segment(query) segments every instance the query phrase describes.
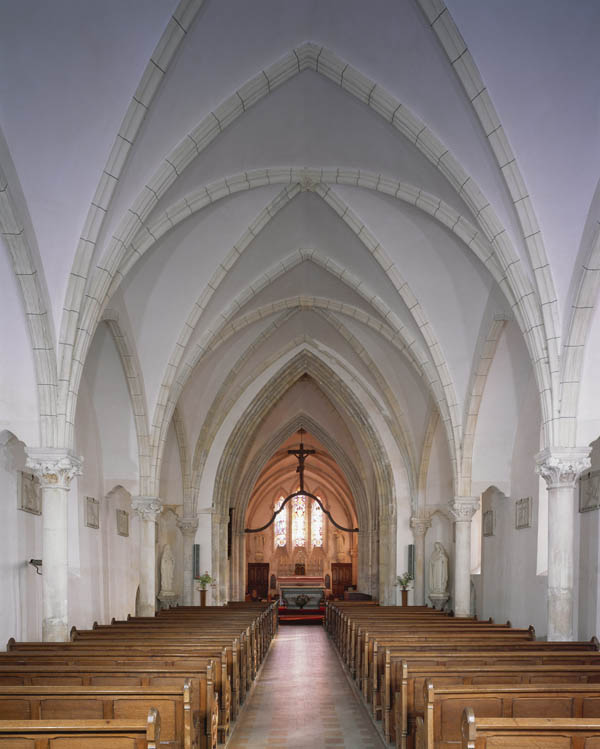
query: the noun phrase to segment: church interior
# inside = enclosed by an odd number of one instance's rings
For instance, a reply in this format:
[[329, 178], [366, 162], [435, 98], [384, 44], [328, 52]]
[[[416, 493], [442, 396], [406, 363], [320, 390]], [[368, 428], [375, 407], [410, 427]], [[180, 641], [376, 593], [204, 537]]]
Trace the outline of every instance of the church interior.
[[[264, 612], [276, 611], [284, 580], [317, 582], [324, 628], [345, 657], [339, 612], [404, 609], [459, 622], [507, 622], [543, 641], [589, 641], [600, 632], [600, 83], [600, 6], [593, 0], [382, 0], [280, 1], [274, 0], [53, 0], [6, 0], [0, 14], [0, 643], [67, 642], [73, 631], [188, 610], [262, 612], [263, 645], [276, 635]], [[382, 722], [392, 708], [372, 698]]]

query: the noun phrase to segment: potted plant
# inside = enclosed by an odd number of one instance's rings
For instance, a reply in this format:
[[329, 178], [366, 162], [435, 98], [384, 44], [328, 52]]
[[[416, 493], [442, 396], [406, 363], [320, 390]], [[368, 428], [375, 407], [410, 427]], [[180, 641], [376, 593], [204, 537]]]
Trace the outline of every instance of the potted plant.
[[199, 585], [201, 597], [201, 606], [206, 606], [206, 589], [207, 585], [215, 583], [215, 581], [207, 571], [197, 578]]
[[414, 579], [410, 572], [406, 571], [401, 576], [397, 576], [397, 585], [401, 587], [402, 593], [402, 606], [408, 606], [408, 588], [410, 584]]

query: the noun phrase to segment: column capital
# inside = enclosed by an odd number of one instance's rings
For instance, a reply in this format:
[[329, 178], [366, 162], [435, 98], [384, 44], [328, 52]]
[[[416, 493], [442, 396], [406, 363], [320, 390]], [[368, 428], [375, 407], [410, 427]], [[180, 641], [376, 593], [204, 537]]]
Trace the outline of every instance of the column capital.
[[432, 523], [431, 518], [427, 516], [414, 516], [410, 518], [410, 526], [416, 536], [425, 536], [427, 530], [431, 527]]
[[26, 468], [39, 478], [42, 488], [58, 488], [68, 490], [72, 479], [82, 473], [83, 458], [76, 456], [70, 451], [63, 448], [28, 448], [26, 450], [27, 455]]
[[185, 536], [194, 536], [197, 530], [199, 523], [199, 519], [196, 517], [184, 517], [177, 520], [177, 525], [181, 532]]
[[466, 497], [456, 496], [449, 503], [449, 510], [452, 517], [456, 522], [470, 522], [475, 513], [479, 508], [480, 503], [478, 497]]
[[590, 467], [591, 463], [589, 456], [592, 448], [587, 447], [573, 447], [569, 448], [553, 447], [546, 448], [536, 455], [536, 471], [546, 482], [549, 489], [557, 487], [574, 487], [579, 475]]
[[143, 520], [156, 523], [162, 510], [162, 503], [159, 497], [153, 496], [134, 496], [131, 501], [131, 505], [133, 510], [138, 513]]

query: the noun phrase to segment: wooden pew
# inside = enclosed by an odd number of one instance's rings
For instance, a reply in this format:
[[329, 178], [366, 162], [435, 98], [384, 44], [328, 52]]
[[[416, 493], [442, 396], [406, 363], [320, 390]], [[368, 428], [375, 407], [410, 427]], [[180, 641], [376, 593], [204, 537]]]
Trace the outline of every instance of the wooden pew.
[[46, 721], [79, 720], [135, 720], [147, 718], [150, 709], [155, 708], [161, 716], [161, 744], [167, 742], [170, 746], [188, 749], [198, 746], [198, 736], [192, 720], [192, 689], [190, 681], [186, 680], [182, 688], [165, 686], [161, 687], [130, 687], [26, 686], [0, 687], [0, 720], [42, 720]]
[[415, 745], [422, 749], [449, 749], [458, 747], [461, 740], [461, 717], [466, 707], [471, 707], [479, 718], [545, 718], [600, 718], [600, 684], [582, 685], [507, 685], [485, 686], [443, 686], [435, 688], [431, 680], [426, 680], [424, 688], [424, 715], [418, 715], [416, 721]]
[[0, 746], [15, 749], [108, 749], [160, 749], [160, 717], [157, 709], [151, 708], [145, 720], [117, 719], [107, 720], [0, 720]]
[[403, 667], [403, 672], [401, 688], [394, 696], [391, 724], [394, 728], [394, 740], [396, 747], [406, 748], [414, 746], [414, 729], [416, 717], [424, 714], [423, 690], [426, 681], [430, 680], [434, 687], [464, 686], [477, 687], [508, 685], [600, 685], [600, 665], [579, 666], [557, 665], [487, 665], [483, 667], [479, 664], [466, 666], [461, 664], [441, 666], [409, 666], [405, 660]]
[[215, 749], [218, 739], [218, 719], [219, 715], [218, 696], [215, 692], [213, 678], [214, 662], [205, 671], [191, 666], [176, 669], [171, 667], [120, 665], [64, 665], [58, 670], [55, 665], [26, 665], [10, 666], [0, 665], [0, 686], [102, 686], [113, 688], [120, 686], [135, 687], [176, 686], [182, 688], [188, 678], [191, 683], [191, 709], [193, 723], [199, 737], [201, 749]]
[[462, 740], [460, 745], [461, 749], [551, 749], [595, 749], [600, 745], [600, 719], [582, 718], [477, 718], [470, 707], [463, 712], [461, 727]]

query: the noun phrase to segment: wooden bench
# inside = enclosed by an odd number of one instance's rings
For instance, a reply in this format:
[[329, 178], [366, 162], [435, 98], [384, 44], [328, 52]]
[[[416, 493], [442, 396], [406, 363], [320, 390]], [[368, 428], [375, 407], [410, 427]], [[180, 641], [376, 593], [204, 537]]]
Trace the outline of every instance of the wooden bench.
[[186, 749], [198, 746], [198, 737], [192, 719], [192, 705], [191, 684], [188, 679], [182, 687], [123, 687], [33, 686], [0, 687], [0, 720], [34, 720], [57, 721], [65, 719], [98, 720], [112, 719], [133, 720], [147, 718], [150, 708], [157, 708], [161, 717], [161, 743]]
[[92, 720], [0, 720], [0, 746], [12, 749], [160, 749], [160, 717], [157, 709], [151, 708], [145, 720], [118, 719]]
[[53, 665], [0, 666], [0, 686], [29, 686], [33, 687], [46, 686], [101, 686], [113, 689], [117, 687], [152, 687], [175, 686], [181, 689], [189, 678], [191, 685], [190, 693], [192, 721], [201, 749], [215, 749], [218, 739], [219, 699], [214, 690], [212, 675], [214, 668], [214, 663], [206, 670], [195, 670], [192, 666], [176, 669], [169, 667], [126, 665], [120, 666], [100, 665], [96, 666], [82, 665], [65, 665], [58, 669]]
[[425, 705], [423, 699], [425, 681], [430, 680], [435, 688], [464, 685], [478, 687], [508, 685], [512, 686], [521, 685], [600, 685], [600, 665], [583, 666], [547, 665], [487, 665], [483, 667], [478, 664], [466, 666], [461, 664], [442, 666], [410, 666], [404, 661], [401, 690], [394, 695], [391, 723], [395, 745], [404, 749], [412, 747], [414, 743], [416, 717], [424, 715]]
[[471, 707], [478, 717], [495, 718], [600, 718], [600, 685], [507, 685], [485, 686], [443, 686], [435, 688], [431, 680], [426, 680], [424, 688], [424, 714], [416, 717], [415, 745], [422, 749], [458, 749], [461, 741], [461, 717], [466, 707]]
[[461, 749], [598, 749], [600, 745], [600, 719], [566, 718], [477, 718], [471, 708], [466, 708], [463, 714], [461, 726], [462, 741], [460, 745]]

